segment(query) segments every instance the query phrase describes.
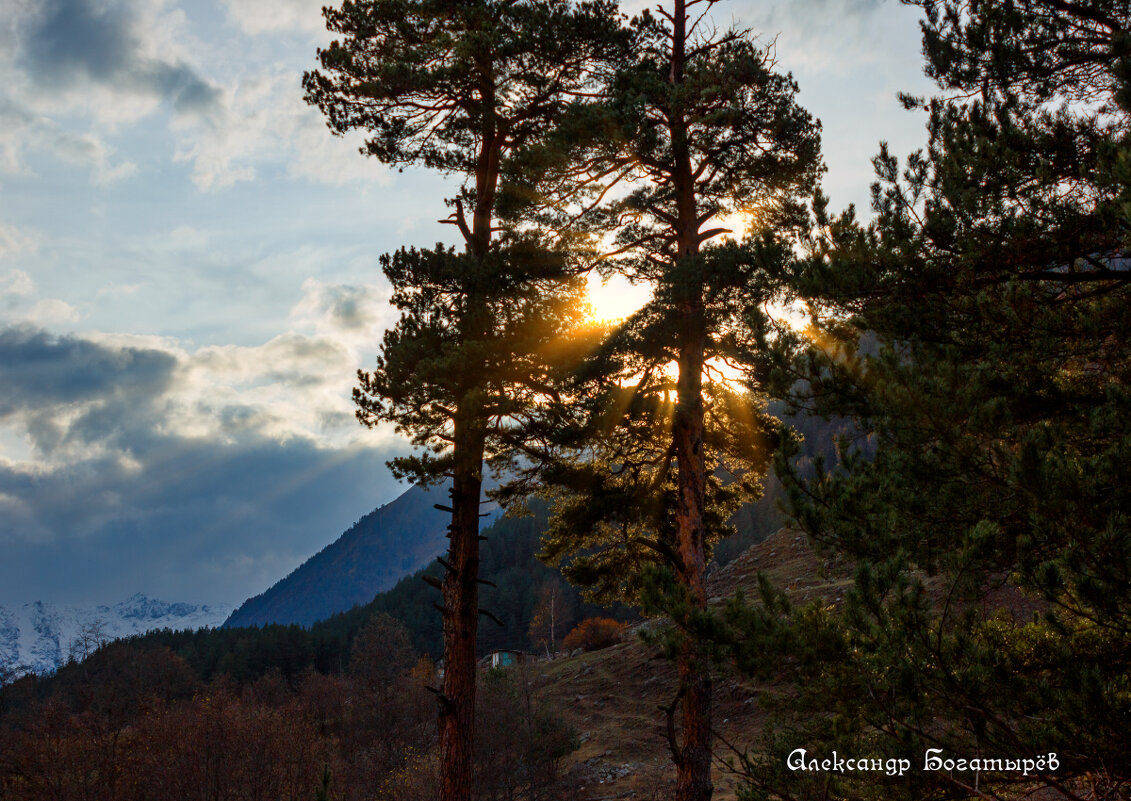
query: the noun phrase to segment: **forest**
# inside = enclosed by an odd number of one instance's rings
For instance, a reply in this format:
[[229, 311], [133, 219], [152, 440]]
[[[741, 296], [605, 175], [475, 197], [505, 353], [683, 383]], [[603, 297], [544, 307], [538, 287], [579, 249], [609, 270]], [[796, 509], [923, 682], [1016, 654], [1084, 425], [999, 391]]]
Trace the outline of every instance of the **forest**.
[[[158, 633], [109, 644], [50, 678], [22, 677], [0, 692], [0, 799], [597, 799], [601, 789], [573, 785], [570, 760], [582, 736], [520, 669], [484, 670], [479, 658], [496, 647], [562, 657], [604, 647], [643, 648], [671, 669], [660, 684], [607, 691], [648, 697], [667, 764], [662, 796], [684, 801], [783, 799], [1131, 799], [1131, 508], [1125, 470], [1130, 459], [1131, 7], [1125, 0], [906, 0], [921, 12], [924, 70], [938, 87], [933, 97], [899, 96], [928, 120], [926, 149], [901, 155], [879, 145], [870, 213], [832, 209], [822, 192], [821, 123], [799, 104], [797, 84], [763, 37], [735, 26], [721, 0], [671, 0], [632, 16], [608, 0], [348, 0], [323, 12], [331, 36], [302, 87], [333, 133], [363, 132], [365, 157], [453, 177], [456, 196], [435, 199], [458, 244], [403, 248], [379, 257], [398, 317], [352, 394], [361, 425], [395, 427], [416, 449], [389, 464], [395, 475], [427, 486], [450, 481], [448, 550], [434, 565], [367, 605], [309, 627]], [[810, 575], [758, 580], [757, 591], [712, 597], [713, 575], [781, 522], [816, 554]], [[584, 290], [591, 273], [647, 285], [652, 298], [624, 321], [598, 320]], [[797, 767], [797, 751], [911, 765], [904, 772]], [[722, 686], [758, 718], [741, 743], [721, 742]], [[512, 515], [480, 531], [484, 475], [503, 479], [491, 496]], [[837, 595], [798, 601], [795, 582], [836, 575]], [[723, 768], [737, 783], [715, 788]]]

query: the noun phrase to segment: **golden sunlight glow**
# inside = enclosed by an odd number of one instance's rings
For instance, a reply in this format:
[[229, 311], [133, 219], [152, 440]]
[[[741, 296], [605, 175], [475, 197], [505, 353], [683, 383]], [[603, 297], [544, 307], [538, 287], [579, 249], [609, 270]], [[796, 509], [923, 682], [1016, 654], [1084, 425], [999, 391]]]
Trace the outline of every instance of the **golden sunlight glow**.
[[[742, 389], [744, 377], [743, 371], [737, 366], [717, 357], [707, 359], [703, 366], [703, 377], [704, 383], [722, 384], [736, 391]], [[674, 386], [679, 377], [679, 364], [675, 361], [670, 361], [657, 371]]]
[[800, 334], [807, 335], [812, 325], [808, 311], [804, 305], [797, 302], [787, 304], [781, 303], [771, 303], [767, 309], [769, 316], [777, 322], [785, 325]]
[[736, 210], [732, 213], [713, 218], [705, 224], [704, 228], [722, 228], [729, 229], [730, 233], [720, 235], [718, 240], [725, 240], [740, 241], [759, 225], [759, 220], [763, 218], [763, 211], [755, 207]]
[[642, 307], [650, 299], [650, 288], [645, 284], [632, 284], [619, 275], [603, 280], [593, 272], [589, 274], [587, 291], [591, 320], [604, 323], [613, 323], [626, 319]]
[[816, 324], [811, 316], [809, 311], [803, 304], [795, 302], [791, 304], [771, 304], [767, 310], [769, 314], [777, 323], [786, 325], [807, 340], [813, 346], [831, 355], [841, 347], [843, 343], [838, 343]]
[[704, 365], [704, 377], [706, 381], [736, 386], [740, 385], [744, 378], [743, 371], [738, 367], [722, 359], [715, 357], [706, 361]]
[[726, 240], [741, 241], [751, 227], [752, 215], [740, 211], [710, 220], [709, 227], [713, 228], [717, 227], [729, 229], [731, 233], [721, 235], [717, 240]]

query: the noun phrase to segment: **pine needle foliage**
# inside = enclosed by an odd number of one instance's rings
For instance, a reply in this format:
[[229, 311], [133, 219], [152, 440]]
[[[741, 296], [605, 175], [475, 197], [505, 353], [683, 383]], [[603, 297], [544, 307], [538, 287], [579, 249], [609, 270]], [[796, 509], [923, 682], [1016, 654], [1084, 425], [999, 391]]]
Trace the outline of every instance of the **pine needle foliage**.
[[[794, 384], [799, 406], [855, 416], [875, 458], [846, 441], [839, 464], [803, 474], [782, 460], [797, 522], [820, 546], [855, 562], [858, 574], [842, 608], [787, 610], [768, 593], [759, 606], [733, 605], [728, 614], [734, 652], [753, 672], [784, 665], [800, 691], [778, 706], [782, 738], [769, 740], [748, 763], [748, 797], [1009, 798], [1040, 788], [1063, 798], [1126, 798], [1131, 787], [1131, 534], [1125, 464], [1131, 455], [1129, 212], [1131, 5], [1107, 0], [995, 0], [975, 2], [921, 2], [927, 70], [943, 92], [935, 99], [903, 98], [929, 113], [930, 146], [901, 163], [884, 148], [876, 159], [875, 221], [861, 226], [850, 212], [833, 219], [817, 204], [811, 256], [799, 278], [818, 318], [811, 347], [779, 375]], [[787, 751], [796, 749], [912, 758], [915, 770], [899, 780], [858, 775], [805, 776], [782, 769]], [[1056, 770], [922, 771], [926, 748], [941, 748], [947, 757], [1033, 759], [1055, 752]]]
[[444, 687], [438, 691], [442, 801], [467, 801], [471, 795], [476, 673], [476, 632], [480, 615], [494, 616], [478, 606], [479, 528], [484, 459], [505, 450], [515, 420], [542, 390], [547, 343], [576, 317], [578, 284], [570, 275], [568, 249], [554, 247], [514, 225], [497, 237], [497, 204], [506, 161], [548, 138], [556, 115], [586, 90], [626, 42], [613, 4], [599, 0], [583, 3], [420, 0], [346, 0], [341, 7], [323, 9], [329, 30], [344, 37], [318, 52], [322, 68], [303, 77], [307, 101], [321, 108], [335, 134], [361, 128], [368, 136], [362, 152], [390, 165], [419, 165], [460, 177], [461, 185], [445, 221], [457, 228], [463, 248], [403, 249], [381, 259], [401, 319], [386, 335], [375, 371], [361, 371], [354, 395], [362, 423], [392, 422], [423, 451], [392, 463], [394, 472], [425, 484], [451, 479], [450, 542], [442, 585], [445, 647]]

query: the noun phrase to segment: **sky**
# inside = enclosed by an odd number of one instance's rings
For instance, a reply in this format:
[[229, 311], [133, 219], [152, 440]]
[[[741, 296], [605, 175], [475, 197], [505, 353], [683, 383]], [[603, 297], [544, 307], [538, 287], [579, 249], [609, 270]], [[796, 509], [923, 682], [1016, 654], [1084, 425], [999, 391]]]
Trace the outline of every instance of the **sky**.
[[[359, 137], [332, 137], [318, 113], [302, 101], [301, 75], [315, 66], [315, 48], [328, 42], [317, 0], [5, 0], [0, 6], [0, 549], [0, 606], [40, 600], [72, 604], [114, 603], [138, 591], [170, 601], [234, 605], [266, 589], [368, 512], [403, 491], [383, 465], [409, 448], [391, 429], [366, 430], [354, 421], [350, 394], [357, 368], [371, 365], [383, 329], [395, 320], [376, 260], [381, 252], [453, 241], [442, 199], [453, 194], [451, 179], [415, 169], [398, 173], [358, 154]], [[775, 38], [779, 65], [797, 77], [801, 103], [822, 120], [827, 192], [835, 210], [853, 202], [866, 212], [873, 157], [883, 139], [902, 155], [925, 144], [924, 118], [898, 104], [896, 92], [930, 93], [921, 69], [917, 11], [890, 0], [722, 0], [715, 15]], [[605, 294], [632, 293], [611, 285]]]

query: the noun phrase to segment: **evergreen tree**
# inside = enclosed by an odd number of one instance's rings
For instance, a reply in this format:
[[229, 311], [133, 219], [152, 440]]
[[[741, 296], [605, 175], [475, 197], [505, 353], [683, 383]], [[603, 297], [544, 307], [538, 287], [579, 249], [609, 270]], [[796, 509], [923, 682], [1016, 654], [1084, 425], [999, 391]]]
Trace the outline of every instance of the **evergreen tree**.
[[388, 164], [418, 164], [462, 177], [463, 183], [448, 220], [461, 234], [464, 249], [403, 250], [381, 259], [402, 319], [385, 337], [376, 371], [360, 373], [355, 398], [363, 424], [391, 421], [425, 451], [420, 455], [394, 461], [393, 471], [422, 483], [451, 479], [450, 544], [442, 583], [445, 671], [440, 701], [441, 798], [450, 801], [469, 799], [475, 701], [475, 647], [478, 618], [479, 511], [484, 457], [506, 447], [511, 422], [536, 393], [548, 342], [576, 310], [576, 285], [566, 280], [562, 254], [549, 252], [531, 237], [510, 232], [497, 238], [496, 214], [501, 172], [508, 158], [544, 137], [563, 105], [587, 87], [593, 69], [617, 52], [619, 26], [610, 3], [529, 2], [410, 0], [346, 1], [340, 9], [324, 9], [329, 29], [345, 38], [318, 52], [322, 69], [304, 76], [307, 100], [322, 109], [336, 134], [358, 127], [370, 133], [364, 151]]
[[763, 611], [732, 607], [737, 652], [750, 664], [779, 649], [777, 663], [793, 665], [800, 694], [786, 706], [797, 729], [792, 742], [769, 743], [773, 758], [751, 764], [751, 797], [802, 792], [803, 780], [780, 769], [785, 752], [803, 742], [810, 748], [923, 759], [926, 748], [941, 748], [946, 758], [1038, 759], [1054, 751], [1057, 763], [1023, 771], [917, 772], [895, 781], [832, 777], [833, 793], [844, 797], [929, 798], [1016, 796], [1042, 783], [1066, 798], [1126, 798], [1131, 725], [1131, 502], [1124, 469], [1131, 455], [1128, 238], [1131, 155], [1131, 6], [1108, 0], [991, 0], [974, 4], [921, 2], [927, 70], [945, 93], [929, 102], [929, 150], [909, 157], [903, 170], [884, 149], [876, 160], [875, 221], [863, 228], [848, 214], [832, 220], [818, 207], [819, 234], [803, 275], [804, 289], [820, 315], [819, 344], [797, 361], [798, 402], [822, 411], [852, 414], [876, 447], [867, 460], [846, 443], [837, 469], [790, 475], [795, 516], [817, 543], [856, 562], [857, 580], [839, 613], [810, 608], [783, 619], [772, 592]]
[[[750, 33], [740, 30], [718, 31], [710, 20], [711, 0], [676, 0], [656, 18], [647, 13], [634, 21], [635, 55], [611, 79], [601, 102], [574, 107], [571, 131], [583, 127], [592, 137], [576, 145], [560, 168], [566, 192], [551, 196], [576, 212], [548, 220], [558, 233], [588, 226], [610, 233], [616, 244], [603, 265], [654, 286], [653, 300], [610, 338], [562, 393], [562, 403], [547, 409], [552, 457], [542, 462], [541, 481], [564, 490], [544, 553], [549, 560], [566, 560], [565, 574], [600, 597], [636, 599], [648, 566], [669, 571], [668, 591], [652, 597], [683, 631], [675, 647], [680, 687], [667, 715], [680, 801], [711, 798], [711, 684], [706, 647], [696, 631], [696, 619], [706, 607], [706, 571], [711, 545], [727, 532], [726, 521], [741, 502], [753, 496], [767, 461], [773, 424], [761, 409], [765, 401], [727, 383], [730, 368], [746, 369], [756, 385], [764, 341], [772, 326], [764, 307], [781, 289], [780, 279], [789, 260], [791, 227], [800, 217], [796, 198], [809, 190], [819, 171], [819, 125], [794, 102], [797, 88], [791, 77], [777, 72], [772, 50], [759, 47]], [[721, 218], [741, 211], [753, 219], [753, 229], [741, 244], [721, 244], [719, 237], [730, 232]], [[559, 177], [553, 162], [534, 160], [539, 176]], [[675, 718], [678, 709], [683, 739], [677, 743]]]

